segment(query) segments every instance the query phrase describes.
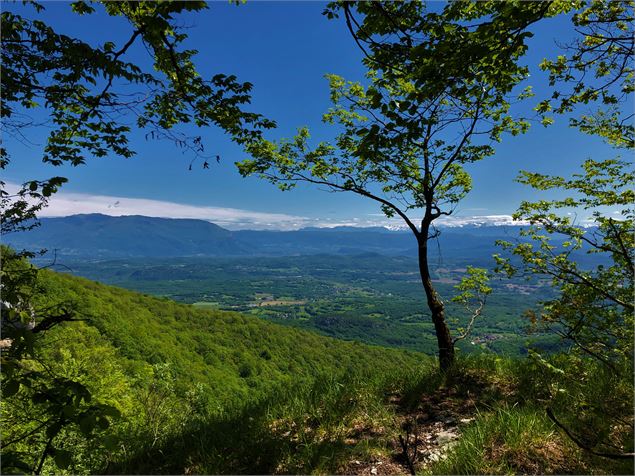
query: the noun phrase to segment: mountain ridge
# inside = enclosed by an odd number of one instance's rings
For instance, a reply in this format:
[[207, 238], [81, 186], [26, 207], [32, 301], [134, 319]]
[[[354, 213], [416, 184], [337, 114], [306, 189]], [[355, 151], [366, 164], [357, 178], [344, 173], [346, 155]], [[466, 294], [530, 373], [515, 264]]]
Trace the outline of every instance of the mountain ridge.
[[[292, 231], [254, 230], [231, 231], [213, 223], [200, 219], [147, 217], [142, 215], [114, 216], [99, 214], [81, 214], [62, 217], [42, 218], [40, 226], [25, 233], [17, 233], [4, 237], [4, 243], [19, 249], [43, 249], [54, 250], [58, 256], [104, 258], [148, 257], [225, 256], [291, 256], [321, 253], [347, 255], [363, 253], [377, 253], [387, 255], [411, 255], [416, 253], [416, 243], [409, 231], [395, 231], [380, 227], [343, 227], [321, 228], [310, 227]], [[521, 227], [515, 226], [468, 226], [442, 228], [440, 242], [444, 251], [466, 253], [468, 249], [479, 250], [494, 250], [494, 240], [516, 238]]]

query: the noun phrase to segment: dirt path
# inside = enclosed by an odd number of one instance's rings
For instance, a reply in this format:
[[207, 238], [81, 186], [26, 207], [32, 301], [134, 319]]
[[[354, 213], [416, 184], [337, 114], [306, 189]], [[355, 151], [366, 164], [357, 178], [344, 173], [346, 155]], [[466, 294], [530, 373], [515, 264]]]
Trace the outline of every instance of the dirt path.
[[388, 401], [395, 408], [398, 427], [401, 429], [400, 434], [389, 443], [390, 454], [379, 455], [368, 461], [350, 460], [343, 469], [343, 474], [377, 475], [410, 474], [421, 471], [431, 464], [441, 459], [456, 441], [460, 434], [460, 428], [475, 419], [475, 399], [463, 395], [459, 396], [453, 389], [443, 388], [429, 394], [423, 395], [416, 404], [406, 408], [399, 396], [394, 396]]

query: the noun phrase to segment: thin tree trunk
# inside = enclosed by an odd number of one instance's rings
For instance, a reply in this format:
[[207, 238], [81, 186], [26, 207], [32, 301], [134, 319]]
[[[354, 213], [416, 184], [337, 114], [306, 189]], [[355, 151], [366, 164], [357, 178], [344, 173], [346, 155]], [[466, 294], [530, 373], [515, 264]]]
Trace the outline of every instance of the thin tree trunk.
[[437, 339], [439, 355], [439, 362], [441, 370], [447, 370], [454, 364], [454, 344], [449, 329], [445, 320], [445, 306], [433, 286], [430, 273], [428, 257], [428, 238], [430, 223], [423, 223], [421, 234], [418, 238], [418, 256], [419, 268], [423, 287], [426, 295], [428, 307], [431, 313], [432, 320], [434, 324]]

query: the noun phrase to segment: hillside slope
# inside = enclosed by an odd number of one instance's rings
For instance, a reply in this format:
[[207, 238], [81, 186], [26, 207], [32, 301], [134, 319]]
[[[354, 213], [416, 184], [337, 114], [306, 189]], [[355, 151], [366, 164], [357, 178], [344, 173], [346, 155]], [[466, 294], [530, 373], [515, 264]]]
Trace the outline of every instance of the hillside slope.
[[[278, 452], [265, 450], [260, 446], [274, 423], [289, 432], [313, 412], [321, 425], [339, 425], [347, 419], [367, 418], [369, 409], [361, 404], [371, 388], [381, 392], [419, 368], [433, 364], [429, 357], [414, 353], [340, 341], [231, 312], [208, 311], [42, 269], [39, 274], [40, 293], [36, 299], [36, 311], [54, 306], [73, 307], [82, 320], [56, 327], [37, 342], [37, 359], [26, 364], [36, 369], [42, 366], [53, 379], [77, 380], [90, 389], [93, 403], [113, 405], [122, 415], [87, 441], [82, 427], [67, 426], [54, 439], [70, 456], [69, 473], [138, 473], [229, 472], [264, 473], [289, 464], [279, 460], [289, 454], [289, 448], [276, 446]], [[29, 435], [9, 449], [22, 455], [22, 461], [37, 461], [48, 437], [33, 415], [39, 411], [30, 389], [21, 387], [17, 395], [3, 404], [4, 440], [11, 441], [20, 435]], [[54, 458], [49, 458], [42, 472], [60, 474]], [[339, 408], [335, 421], [318, 416], [331, 407]], [[299, 460], [293, 463], [302, 472], [317, 462]], [[200, 451], [201, 445], [206, 449], [193, 460], [190, 451]]]
[[[408, 472], [430, 474], [633, 474], [631, 461], [611, 463], [585, 454], [558, 432], [541, 407], [545, 389], [554, 378], [567, 389], [563, 396], [576, 391], [577, 379], [569, 383], [560, 376], [528, 359], [505, 359], [498, 357], [461, 358], [452, 372], [440, 374], [433, 359], [419, 354], [339, 341], [234, 313], [207, 311], [53, 272], [41, 271], [36, 310], [53, 306], [74, 307], [83, 321], [58, 326], [36, 341], [36, 358], [21, 363], [27, 371], [43, 371], [55, 383], [77, 381], [89, 388], [93, 404], [114, 406], [121, 415], [88, 432], [79, 421], [50, 436], [38, 418], [45, 416], [36, 389], [23, 385], [2, 404], [3, 443], [2, 474], [15, 472], [16, 467], [7, 467], [7, 448], [32, 466], [52, 439], [56, 452], [46, 459], [41, 474], [404, 474]], [[625, 418], [632, 418], [632, 383], [622, 387], [599, 366], [588, 365], [591, 381], [600, 383], [592, 397], [604, 401], [609, 397], [626, 409]], [[572, 372], [577, 363], [563, 354], [550, 361]], [[616, 441], [633, 441], [627, 426], [615, 434]], [[566, 411], [566, 397], [553, 408], [560, 413]]]
[[42, 282], [46, 289], [46, 300], [74, 303], [80, 315], [86, 315], [88, 325], [95, 327], [127, 359], [154, 364], [169, 362], [173, 366], [178, 384], [185, 386], [198, 382], [208, 385], [215, 400], [228, 401], [264, 391], [275, 383], [295, 381], [305, 378], [309, 379], [319, 373], [339, 374], [354, 371], [389, 371], [404, 365], [416, 365], [422, 356], [416, 353], [399, 351], [337, 340], [267, 322], [261, 319], [236, 313], [203, 310], [164, 299], [160, 299], [70, 276], [46, 271], [42, 276]]

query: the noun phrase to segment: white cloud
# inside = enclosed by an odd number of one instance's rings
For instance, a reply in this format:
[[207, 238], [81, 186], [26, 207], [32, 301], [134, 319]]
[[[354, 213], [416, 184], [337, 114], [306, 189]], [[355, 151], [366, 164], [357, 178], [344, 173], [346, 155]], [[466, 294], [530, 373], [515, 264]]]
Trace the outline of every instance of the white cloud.
[[439, 224], [450, 227], [458, 227], [470, 225], [481, 226], [506, 226], [513, 225], [517, 226], [522, 225], [527, 225], [528, 222], [521, 220], [515, 221], [511, 215], [481, 215], [477, 216], [455, 216], [443, 217], [439, 219]]
[[[364, 217], [342, 218], [312, 218], [281, 213], [267, 213], [235, 208], [208, 206], [198, 206], [159, 200], [65, 192], [61, 191], [52, 196], [48, 207], [41, 212], [41, 217], [56, 217], [82, 214], [99, 213], [112, 216], [139, 215], [167, 218], [188, 218], [206, 220], [232, 230], [244, 229], [271, 230], [295, 230], [306, 227], [322, 227], [331, 228], [340, 226], [355, 227], [385, 227], [392, 230], [406, 230], [407, 226], [399, 219], [389, 219], [380, 214], [369, 214]], [[480, 216], [457, 216], [443, 217], [436, 222], [439, 226], [456, 227], [471, 225], [487, 225], [496, 226], [525, 224], [513, 221], [511, 215], [482, 215]], [[17, 184], [7, 183], [5, 187], [9, 193], [14, 193], [18, 188]], [[419, 219], [414, 219], [415, 224]]]
[[[522, 220], [516, 221], [509, 215], [485, 215], [463, 216], [451, 216], [442, 216], [433, 223], [437, 226], [442, 227], [486, 226], [521, 226], [528, 225], [528, 222]], [[407, 225], [400, 219], [388, 219], [384, 217], [383, 219], [372, 219], [367, 221], [367, 226], [383, 226], [392, 230], [404, 230], [408, 229]], [[421, 218], [409, 217], [413, 223], [418, 224]], [[369, 213], [368, 217], [374, 217], [379, 215]]]
[[[60, 191], [52, 196], [47, 207], [40, 212], [40, 217], [56, 217], [82, 214], [99, 213], [112, 216], [135, 215], [141, 215], [166, 218], [189, 218], [209, 221], [230, 229], [296, 229], [306, 225], [307, 218], [303, 217], [280, 213], [266, 213], [234, 208], [207, 206], [198, 206], [158, 200], [64, 192]], [[13, 193], [18, 190], [18, 185], [7, 183], [6, 188], [9, 193]]]

